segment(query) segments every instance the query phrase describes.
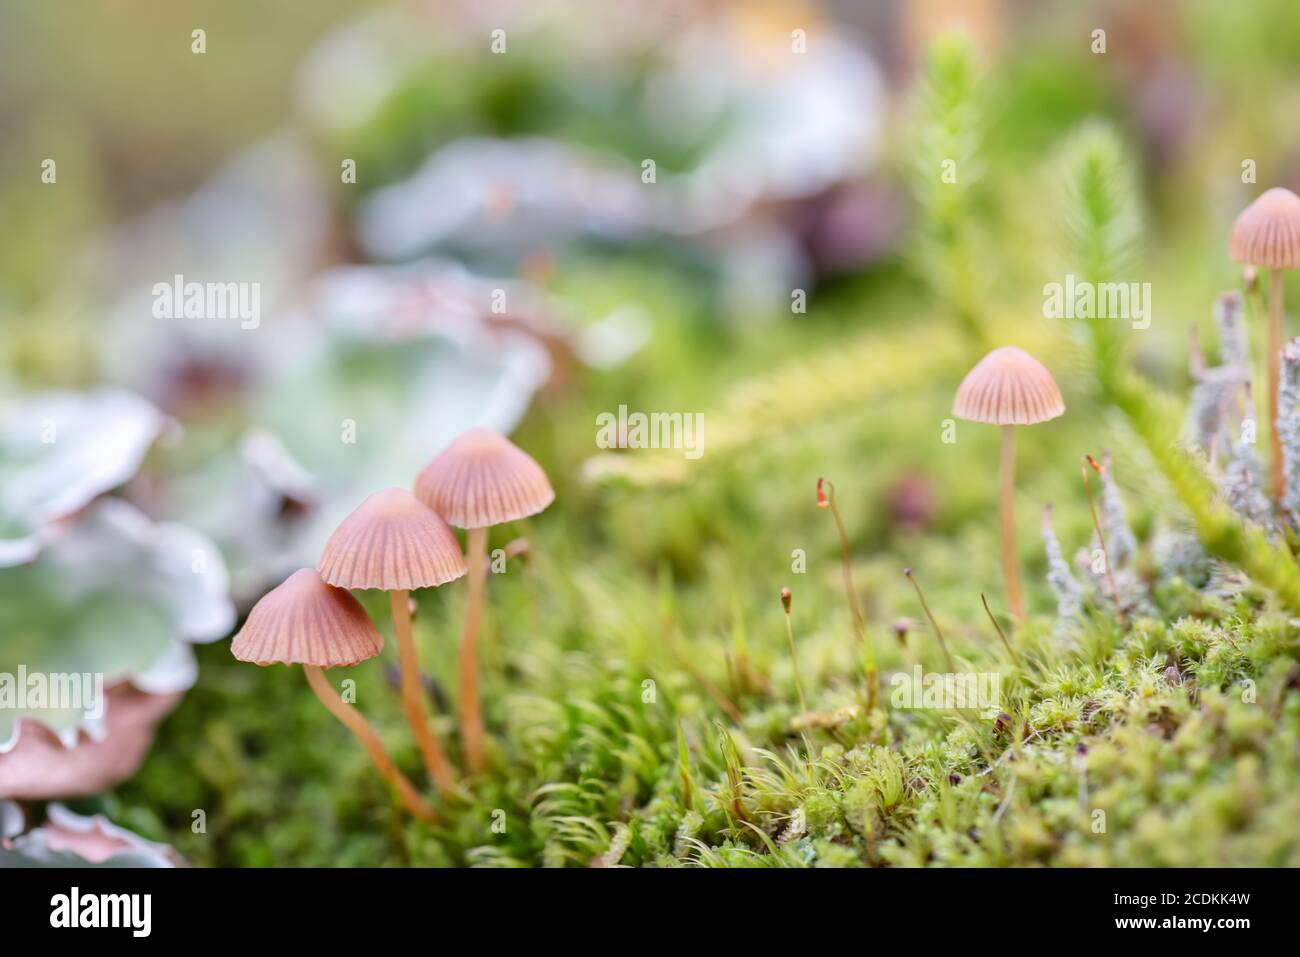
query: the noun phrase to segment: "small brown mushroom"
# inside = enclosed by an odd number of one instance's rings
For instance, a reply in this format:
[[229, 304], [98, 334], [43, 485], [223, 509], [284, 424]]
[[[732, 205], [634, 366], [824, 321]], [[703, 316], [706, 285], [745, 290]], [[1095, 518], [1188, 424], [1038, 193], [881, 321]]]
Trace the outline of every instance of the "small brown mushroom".
[[1280, 356], [1284, 341], [1283, 284], [1282, 270], [1300, 268], [1300, 197], [1286, 188], [1273, 188], [1264, 192], [1240, 214], [1234, 224], [1229, 241], [1229, 257], [1236, 263], [1269, 269], [1268, 381], [1271, 446], [1270, 476], [1274, 498], [1280, 501], [1285, 491], [1284, 467], [1278, 424], [1278, 396], [1280, 381]]
[[459, 544], [445, 521], [405, 490], [392, 488], [371, 495], [339, 525], [324, 547], [319, 564], [320, 577], [328, 584], [347, 589], [380, 589], [388, 592], [401, 663], [402, 693], [407, 721], [417, 739], [428, 772], [444, 795], [456, 787], [456, 772], [430, 728], [424, 708], [418, 659], [411, 619], [410, 590], [437, 586], [465, 575], [467, 569]]
[[999, 476], [1003, 573], [1014, 618], [1024, 621], [1025, 609], [1015, 544], [1014, 489], [1015, 426], [1037, 424], [1063, 415], [1065, 407], [1059, 388], [1051, 374], [1040, 362], [1018, 347], [1007, 346], [993, 350], [969, 372], [958, 388], [952, 412], [959, 419], [998, 425], [1002, 430]]
[[478, 685], [478, 635], [482, 616], [487, 572], [487, 528], [541, 512], [554, 500], [554, 492], [543, 470], [529, 455], [498, 433], [477, 427], [464, 432], [426, 466], [416, 480], [415, 492], [419, 500], [454, 525], [468, 530], [468, 592], [466, 614], [459, 647], [459, 676], [462, 743], [470, 770], [477, 772], [485, 767], [485, 731]]
[[379, 655], [384, 641], [360, 603], [346, 591], [325, 584], [314, 569], [300, 569], [266, 595], [253, 607], [244, 625], [232, 642], [232, 652], [237, 659], [265, 666], [277, 663], [302, 665], [310, 687], [325, 706], [360, 740], [381, 775], [395, 788], [407, 809], [420, 820], [433, 821], [436, 815], [391, 759], [376, 731], [356, 708], [344, 701], [324, 675], [323, 668], [354, 664]]

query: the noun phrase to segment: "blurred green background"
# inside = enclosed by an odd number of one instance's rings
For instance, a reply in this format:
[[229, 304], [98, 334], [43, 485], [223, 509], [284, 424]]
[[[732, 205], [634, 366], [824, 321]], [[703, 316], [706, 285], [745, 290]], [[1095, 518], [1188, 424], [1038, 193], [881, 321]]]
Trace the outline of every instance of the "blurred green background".
[[[1131, 166], [1136, 249], [1125, 250], [1126, 279], [1153, 283], [1153, 328], [1126, 337], [1127, 359], [1146, 375], [1170, 443], [1178, 439], [1190, 327], [1211, 328], [1214, 296], [1242, 283], [1225, 250], [1232, 219], [1266, 186], [1300, 186], [1300, 5], [1288, 0], [1127, 3], [666, 3], [642, 39], [635, 5], [600, 18], [561, 4], [501, 58], [485, 51], [502, 6], [404, 4], [423, 26], [411, 61], [401, 40], [385, 39], [400, 77], [363, 111], [303, 95], [330, 86], [301, 65], [330, 31], [385, 5], [336, 2], [45, 4], [0, 1], [0, 382], [22, 390], [102, 381], [106, 304], [76, 263], [83, 244], [200, 188], [244, 147], [286, 130], [300, 133], [323, 191], [310, 272], [376, 259], [364, 246], [365, 203], [415, 173], [431, 153], [472, 136], [541, 137], [615, 158], [634, 181], [643, 156], [658, 156], [665, 184], [726, 153], [737, 180], [783, 143], [745, 126], [752, 103], [710, 69], [709, 31], [729, 23], [726, 63], [743, 62], [750, 80], [776, 76], [793, 25], [807, 25], [812, 60], [832, 33], [852, 44], [878, 71], [873, 143], [857, 166], [802, 196], [760, 193], [733, 222], [692, 232], [676, 219], [624, 235], [556, 220], [523, 239], [506, 227], [437, 250], [546, 298], [570, 340], [629, 305], [650, 324], [649, 340], [620, 365], [587, 367], [538, 391], [514, 438], [549, 470], [557, 505], [523, 529], [535, 555], [494, 587], [486, 679], [498, 771], [436, 836], [399, 822], [365, 763], [292, 674], [234, 663], [224, 642], [200, 650], [201, 680], [170, 719], [139, 776], [86, 809], [100, 809], [203, 864], [588, 864], [622, 839], [627, 863], [1293, 864], [1297, 862], [1295, 630], [1261, 588], [1163, 576], [1150, 543], [1188, 518], [1121, 417], [1099, 392], [1080, 327], [1042, 319], [1042, 287], [1069, 269], [1069, 198], [1060, 194], [1080, 127], [1102, 123]], [[993, 473], [996, 430], [962, 423], [956, 446], [938, 441], [959, 378], [990, 346], [1023, 343], [1057, 373], [1070, 411], [1022, 438], [1019, 543], [1034, 621], [1016, 640], [1037, 665], [1015, 679], [1013, 711], [1042, 738], [1015, 774], [987, 759], [1009, 743], [1001, 730], [933, 716], [902, 716], [884, 728], [861, 716], [815, 737], [817, 760], [801, 765], [779, 587], [793, 585], [804, 676], [815, 712], [853, 706], [860, 662], [840, 588], [838, 537], [812, 497], [819, 474], [836, 481], [864, 604], [884, 671], [940, 661], [902, 567], [914, 567], [959, 657], [1007, 670], [979, 600], [983, 591], [1000, 611]], [[1100, 602], [1078, 646], [1055, 646], [1038, 521], [1049, 500], [1068, 557], [1093, 535], [1078, 457], [1112, 448], [1155, 608], [1141, 626], [1118, 627]], [[586, 482], [595, 415], [622, 405], [706, 413], [706, 456], [684, 482], [662, 481], [654, 458], [616, 454], [615, 482]], [[150, 459], [158, 473], [223, 455], [247, 413], [240, 392], [223, 404], [202, 391], [184, 411], [191, 444]], [[440, 697], [450, 694], [460, 593], [446, 588], [421, 598], [421, 646]], [[1091, 748], [1092, 792], [1116, 821], [1114, 841], [1096, 841], [1080, 823], [1072, 754]], [[356, 669], [385, 735], [402, 742], [400, 716], [381, 661]], [[383, 357], [339, 366], [361, 384], [330, 399], [389, 408]], [[773, 842], [801, 808], [811, 827], [774, 850], [732, 818], [734, 789]], [[693, 26], [706, 41], [685, 55], [687, 84], [664, 95], [656, 77]], [[924, 75], [925, 50], [954, 27], [969, 35], [972, 59], [939, 57]], [[1245, 707], [1231, 691], [1245, 675], [1259, 681], [1268, 710]], [[343, 87], [386, 63], [336, 57]], [[283, 423], [335, 405], [294, 399], [278, 408]], [[699, 803], [685, 797], [678, 734], [698, 777]], [[497, 806], [521, 823], [500, 841], [485, 826]], [[1199, 690], [1160, 678], [1171, 664], [1202, 676]], [[939, 162], [956, 156], [962, 189], [938, 184]], [[702, 128], [689, 123], [693, 101], [723, 104]], [[640, 707], [646, 675], [664, 690], [660, 710]], [[338, 183], [339, 157], [358, 158], [357, 187]], [[210, 834], [188, 832], [191, 808], [209, 809]], [[723, 688], [744, 710], [733, 722], [709, 689]], [[40, 161], [58, 157], [58, 186], [40, 184]], [[808, 312], [790, 312], [792, 282], [808, 289]], [[126, 233], [108, 242], [128, 264], [136, 253]], [[791, 577], [794, 548], [810, 556], [807, 578]], [[207, 54], [190, 53], [193, 28], [206, 29]], [[805, 96], [832, 99], [835, 72]], [[338, 306], [326, 296], [308, 311], [317, 320]], [[396, 749], [405, 767], [416, 765], [409, 740]], [[265, 260], [288, 243], [274, 230]]]

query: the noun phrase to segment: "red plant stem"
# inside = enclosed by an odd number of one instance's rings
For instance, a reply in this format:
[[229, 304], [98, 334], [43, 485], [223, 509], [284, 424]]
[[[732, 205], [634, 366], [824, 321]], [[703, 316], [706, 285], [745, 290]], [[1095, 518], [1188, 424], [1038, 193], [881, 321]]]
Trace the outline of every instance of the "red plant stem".
[[981, 592], [981, 600], [986, 613], [1005, 647], [1014, 660], [1019, 666], [1023, 667], [1023, 662], [1019, 655], [1011, 645], [1008, 638], [990, 609], [985, 595]]
[[784, 612], [787, 628], [787, 634], [792, 662], [793, 675], [802, 713], [806, 714], [808, 709], [799, 674], [796, 647], [792, 628], [791, 611], [787, 605]]
[[1090, 455], [1085, 455], [1085, 462], [1081, 464], [1081, 472], [1095, 529], [1102, 552], [1114, 604], [1121, 623], [1125, 623], [1125, 615], [1121, 604], [1103, 531], [1092, 493], [1086, 467], [1090, 465], [1100, 473], [1100, 469]]
[[912, 584], [917, 594], [924, 613], [934, 631], [950, 673], [956, 673], [956, 667], [946, 645], [945, 639], [937, 622], [929, 608], [920, 585], [913, 575], [911, 569], [907, 568], [903, 572]]
[[846, 595], [857, 635], [864, 647], [866, 656], [865, 671], [868, 692], [867, 712], [874, 711], [877, 695], [877, 672], [873, 648], [866, 632], [864, 618], [859, 605], [852, 579], [850, 553], [846, 530], [837, 506], [833, 483], [819, 478], [819, 506], [830, 508], [837, 527], [842, 553], [842, 573]]

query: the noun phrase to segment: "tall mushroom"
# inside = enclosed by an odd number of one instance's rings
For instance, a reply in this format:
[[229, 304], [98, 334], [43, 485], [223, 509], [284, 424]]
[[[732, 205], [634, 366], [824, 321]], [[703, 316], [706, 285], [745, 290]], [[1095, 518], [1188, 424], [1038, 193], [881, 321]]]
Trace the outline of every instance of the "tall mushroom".
[[1271, 485], [1274, 499], [1280, 502], [1285, 490], [1284, 466], [1278, 423], [1278, 392], [1280, 384], [1280, 355], [1283, 348], [1283, 270], [1300, 268], [1300, 197], [1286, 188], [1273, 188], [1264, 192], [1239, 215], [1233, 227], [1229, 242], [1230, 257], [1234, 262], [1269, 269], [1268, 379], [1271, 450]]
[[999, 476], [1003, 573], [1014, 618], [1023, 622], [1025, 613], [1015, 542], [1014, 491], [1015, 426], [1039, 423], [1063, 415], [1065, 408], [1059, 388], [1051, 374], [1040, 362], [1018, 347], [1006, 346], [991, 351], [970, 371], [959, 386], [954, 400], [953, 413], [959, 419], [998, 425], [1002, 430]]
[[478, 686], [478, 635], [482, 616], [487, 570], [487, 528], [532, 515], [544, 510], [554, 499], [554, 492], [543, 470], [530, 456], [501, 435], [488, 429], [476, 428], [464, 432], [428, 464], [418, 477], [414, 488], [418, 498], [452, 524], [468, 530], [468, 598], [459, 651], [460, 729], [467, 763], [472, 771], [481, 771], [485, 763], [485, 732]]
[[454, 791], [457, 774], [429, 726], [424, 707], [417, 652], [412, 628], [409, 592], [414, 589], [437, 586], [464, 576], [467, 567], [454, 533], [442, 519], [405, 490], [392, 488], [371, 495], [341, 522], [324, 547], [318, 568], [323, 582], [346, 589], [378, 589], [388, 592], [399, 650], [402, 694], [407, 721], [416, 737], [429, 774], [444, 794]]
[[256, 603], [232, 643], [232, 652], [237, 659], [265, 666], [277, 663], [302, 665], [308, 683], [321, 702], [360, 740], [379, 772], [397, 791], [405, 807], [420, 820], [433, 821], [434, 812], [396, 766], [375, 730], [356, 708], [344, 701], [323, 673], [323, 669], [341, 665], [351, 665], [379, 655], [384, 641], [360, 603], [347, 592], [323, 583], [315, 569], [305, 568], [296, 572]]

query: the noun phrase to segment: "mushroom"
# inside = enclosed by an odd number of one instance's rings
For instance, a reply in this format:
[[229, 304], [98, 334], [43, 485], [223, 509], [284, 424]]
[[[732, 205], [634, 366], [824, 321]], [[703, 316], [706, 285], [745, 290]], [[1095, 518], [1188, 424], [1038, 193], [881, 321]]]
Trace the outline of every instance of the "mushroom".
[[1024, 351], [1011, 345], [992, 350], [969, 372], [957, 389], [952, 412], [959, 419], [998, 425], [1002, 428], [999, 477], [1003, 573], [1014, 618], [1024, 621], [1025, 611], [1015, 544], [1014, 489], [1015, 427], [1047, 421], [1064, 414], [1065, 406], [1058, 386], [1048, 369]]
[[481, 771], [485, 763], [485, 732], [478, 686], [478, 634], [482, 615], [487, 569], [487, 528], [533, 515], [545, 509], [554, 499], [554, 492], [542, 468], [526, 453], [503, 436], [488, 429], [474, 428], [463, 433], [425, 467], [416, 480], [415, 496], [453, 525], [468, 530], [468, 591], [466, 612], [459, 648], [459, 682], [462, 743], [470, 770]]
[[324, 547], [318, 567], [323, 582], [345, 589], [378, 589], [388, 592], [401, 663], [401, 686], [406, 718], [416, 737], [428, 772], [444, 795], [455, 790], [457, 774], [429, 726], [424, 707], [417, 652], [413, 634], [409, 593], [414, 589], [441, 585], [465, 575], [466, 565], [458, 541], [446, 522], [404, 489], [392, 488], [373, 493], [340, 523]]
[[300, 569], [259, 600], [232, 641], [232, 652], [237, 659], [265, 666], [277, 663], [302, 665], [308, 683], [321, 702], [360, 740], [381, 775], [396, 789], [404, 805], [416, 818], [433, 821], [436, 815], [389, 756], [376, 731], [357, 709], [343, 700], [322, 672], [326, 668], [357, 663], [379, 655], [384, 641], [366, 612], [355, 598], [346, 591], [326, 585], [313, 568]]
[[1269, 269], [1268, 381], [1271, 446], [1271, 485], [1274, 498], [1280, 501], [1284, 493], [1284, 469], [1278, 423], [1278, 393], [1280, 382], [1280, 356], [1283, 346], [1283, 270], [1300, 268], [1300, 197], [1286, 188], [1273, 188], [1264, 192], [1240, 214], [1234, 224], [1229, 241], [1229, 257], [1236, 263]]

